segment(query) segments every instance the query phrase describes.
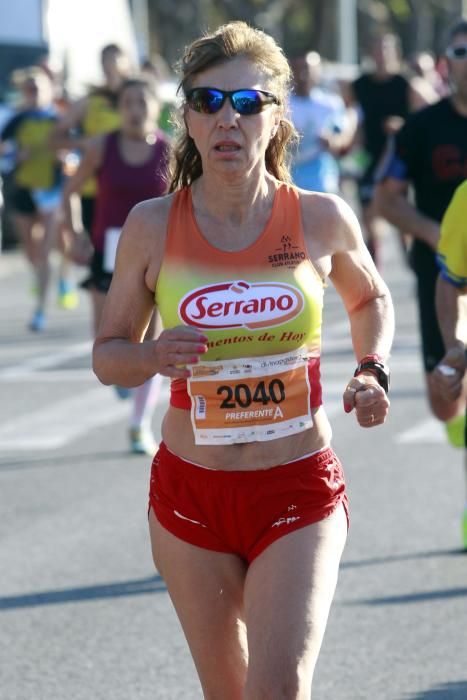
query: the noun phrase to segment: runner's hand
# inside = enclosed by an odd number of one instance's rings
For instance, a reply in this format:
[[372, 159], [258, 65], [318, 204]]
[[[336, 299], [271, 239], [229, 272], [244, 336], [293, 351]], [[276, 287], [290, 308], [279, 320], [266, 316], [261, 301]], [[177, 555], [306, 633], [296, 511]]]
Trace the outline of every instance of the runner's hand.
[[439, 392], [449, 400], [454, 401], [458, 399], [461, 394], [463, 385], [463, 379], [466, 369], [466, 361], [464, 347], [451, 347], [432, 373], [432, 379]]
[[68, 256], [75, 264], [85, 266], [90, 264], [93, 254], [93, 246], [87, 233], [83, 231], [80, 233], [73, 231], [65, 231], [67, 248], [66, 249]]
[[187, 378], [191, 376], [190, 365], [198, 363], [199, 359], [208, 349], [206, 344], [208, 339], [203, 333], [195, 328], [187, 326], [177, 326], [177, 327], [165, 330], [160, 334], [158, 339], [153, 344], [155, 361], [157, 368], [157, 372], [164, 376], [175, 378]]
[[343, 395], [344, 409], [347, 414], [355, 409], [357, 420], [360, 426], [368, 428], [383, 424], [385, 422], [388, 412], [390, 403], [385, 391], [379, 384], [372, 373], [362, 373], [355, 377], [353, 377], [347, 386]]

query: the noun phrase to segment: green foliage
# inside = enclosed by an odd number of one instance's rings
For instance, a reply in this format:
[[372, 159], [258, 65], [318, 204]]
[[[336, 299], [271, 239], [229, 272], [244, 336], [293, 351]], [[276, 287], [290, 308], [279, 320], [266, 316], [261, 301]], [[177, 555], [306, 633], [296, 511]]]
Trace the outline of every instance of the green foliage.
[[388, 8], [396, 20], [403, 23], [409, 21], [412, 15], [412, 9], [410, 3], [406, 0], [389, 0], [388, 4]]
[[[330, 59], [335, 59], [337, 52], [337, 39], [336, 22], [339, 0], [178, 0], [171, 2], [164, 0], [148, 0], [153, 45], [172, 63], [180, 55], [181, 47], [189, 43], [208, 27], [212, 29], [222, 23], [231, 19], [243, 19], [255, 25], [263, 27], [277, 38], [289, 54], [314, 49]], [[439, 49], [440, 37], [446, 29], [462, 11], [465, 0], [358, 0], [358, 18], [360, 51], [364, 51], [371, 36], [381, 28], [391, 29], [400, 35], [405, 53], [410, 53], [420, 48]], [[421, 25], [424, 32], [417, 31]]]

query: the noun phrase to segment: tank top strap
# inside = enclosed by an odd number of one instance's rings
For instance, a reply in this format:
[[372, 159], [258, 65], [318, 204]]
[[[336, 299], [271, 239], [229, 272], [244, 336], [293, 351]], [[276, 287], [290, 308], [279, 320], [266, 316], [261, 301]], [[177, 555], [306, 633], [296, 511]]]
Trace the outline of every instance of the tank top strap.
[[175, 192], [172, 204], [169, 212], [165, 250], [166, 254], [174, 258], [185, 257], [186, 253], [184, 242], [184, 233], [191, 223], [193, 215], [189, 216], [189, 210], [192, 206], [191, 199], [191, 190], [187, 186]]
[[300, 197], [297, 189], [293, 186], [283, 183], [278, 188], [276, 194], [274, 210], [268, 225], [270, 235], [281, 238], [288, 235], [292, 232], [298, 237], [300, 244], [304, 244], [304, 234], [301, 213]]

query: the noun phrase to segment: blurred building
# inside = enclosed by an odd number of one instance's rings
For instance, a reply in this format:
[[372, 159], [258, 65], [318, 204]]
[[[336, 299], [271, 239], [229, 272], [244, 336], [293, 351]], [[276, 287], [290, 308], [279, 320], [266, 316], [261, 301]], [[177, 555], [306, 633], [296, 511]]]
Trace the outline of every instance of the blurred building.
[[[101, 72], [100, 53], [103, 46], [110, 43], [119, 44], [125, 51], [136, 69], [139, 65], [139, 59], [147, 51], [147, 0], [70, 0], [0, 0], [0, 129], [12, 115], [17, 96], [10, 80], [11, 73], [16, 69], [37, 64], [43, 65], [62, 80], [67, 94], [72, 99], [82, 96], [90, 85], [101, 84], [103, 77]], [[0, 249], [16, 245], [16, 237], [7, 214], [2, 209], [1, 192], [0, 188]], [[0, 159], [0, 187], [3, 183], [3, 193], [7, 199], [10, 175], [14, 162], [5, 153]]]
[[141, 3], [130, 4], [129, 0], [13, 0], [0, 0], [0, 103], [9, 98], [9, 76], [12, 70], [35, 63], [46, 55], [53, 68], [64, 73], [67, 90], [72, 97], [81, 95], [88, 85], [102, 82], [99, 58], [100, 49], [107, 43], [116, 43], [122, 46], [137, 67], [139, 50], [144, 41], [137, 35], [132, 11], [139, 11], [137, 17], [141, 17]]

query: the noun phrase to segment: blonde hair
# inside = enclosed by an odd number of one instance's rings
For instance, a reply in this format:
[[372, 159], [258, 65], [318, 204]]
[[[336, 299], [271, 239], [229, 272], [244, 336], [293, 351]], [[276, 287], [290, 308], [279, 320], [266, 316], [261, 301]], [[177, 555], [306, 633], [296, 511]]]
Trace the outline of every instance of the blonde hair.
[[[239, 57], [244, 57], [256, 65], [266, 77], [267, 87], [279, 100], [282, 113], [278, 129], [270, 141], [265, 154], [266, 169], [280, 181], [291, 182], [288, 164], [290, 146], [297, 141], [298, 136], [292, 124], [284, 115], [284, 107], [289, 96], [292, 77], [289, 64], [282, 50], [272, 37], [260, 30], [251, 27], [243, 21], [233, 21], [221, 26], [214, 32], [203, 36], [187, 47], [178, 67], [181, 77], [179, 88], [185, 94], [192, 87], [193, 79], [196, 75], [214, 66], [222, 64]], [[170, 192], [174, 191], [182, 187], [191, 185], [202, 173], [202, 164], [200, 155], [193, 140], [189, 137], [183, 117], [186, 106], [183, 104], [177, 120], [178, 134], [174, 145], [170, 170]]]
[[17, 89], [21, 89], [27, 84], [34, 81], [41, 80], [48, 77], [40, 67], [36, 66], [29, 66], [24, 68], [16, 69], [11, 73], [10, 78], [11, 82]]

